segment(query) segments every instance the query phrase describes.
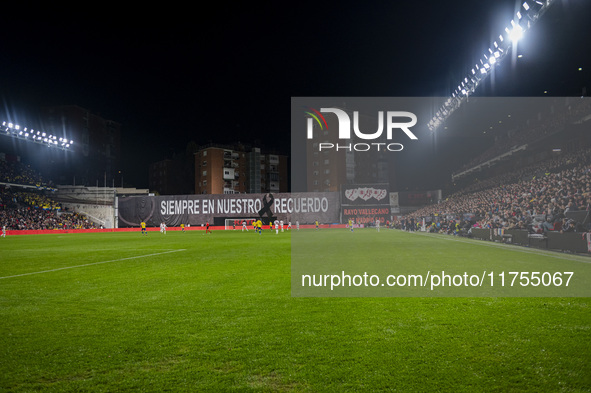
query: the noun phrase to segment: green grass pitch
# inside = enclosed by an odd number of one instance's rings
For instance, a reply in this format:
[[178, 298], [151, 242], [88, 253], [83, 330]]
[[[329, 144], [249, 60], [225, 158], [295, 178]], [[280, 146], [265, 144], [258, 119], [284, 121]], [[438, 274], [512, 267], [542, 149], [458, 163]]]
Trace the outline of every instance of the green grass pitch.
[[[591, 311], [589, 298], [502, 297], [291, 297], [290, 234], [265, 231], [262, 235], [236, 230], [205, 235], [202, 231], [151, 233], [143, 237], [139, 232], [121, 233], [12, 236], [0, 239], [0, 392], [50, 391], [147, 392], [176, 391], [288, 392], [397, 391], [503, 392], [512, 391], [591, 392]], [[314, 234], [321, 248], [323, 236], [345, 242], [352, 235], [396, 245], [397, 254], [455, 260], [475, 245], [386, 230], [377, 234], [368, 229], [355, 232], [333, 229]], [[508, 249], [485, 247], [491, 258], [507, 258]], [[534, 254], [520, 253], [520, 258], [540, 258]]]

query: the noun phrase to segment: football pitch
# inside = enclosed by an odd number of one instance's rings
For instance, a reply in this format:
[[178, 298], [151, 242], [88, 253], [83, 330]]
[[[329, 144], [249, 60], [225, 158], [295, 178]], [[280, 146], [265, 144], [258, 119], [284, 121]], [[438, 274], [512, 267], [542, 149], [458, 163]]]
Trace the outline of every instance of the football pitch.
[[[589, 297], [345, 297], [292, 297], [291, 234], [265, 230], [262, 235], [239, 230], [206, 234], [202, 231], [149, 232], [146, 237], [137, 232], [11, 236], [0, 239], [0, 391], [18, 392], [39, 391], [148, 391], [332, 392], [353, 391], [482, 391], [591, 392], [591, 310]], [[354, 236], [375, 251], [377, 261], [407, 255], [419, 265], [426, 259], [435, 259], [451, 266], [466, 255], [479, 255], [473, 261], [518, 259], [527, 264], [589, 264], [589, 258], [509, 247], [494, 247], [489, 243], [392, 231], [331, 229], [299, 231], [310, 238], [309, 261], [322, 264], [322, 250], [335, 244], [344, 249]]]

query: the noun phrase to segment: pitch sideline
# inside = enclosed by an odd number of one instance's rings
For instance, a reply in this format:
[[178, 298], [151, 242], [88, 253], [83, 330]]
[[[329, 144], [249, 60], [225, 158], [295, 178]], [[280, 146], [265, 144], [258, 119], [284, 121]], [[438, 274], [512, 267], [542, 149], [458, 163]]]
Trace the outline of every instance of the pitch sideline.
[[[547, 256], [555, 258], [568, 260], [585, 263], [591, 263], [591, 259], [589, 257], [585, 256], [562, 254], [558, 251], [547, 250], [527, 248], [523, 246], [503, 243], [496, 243], [485, 240], [460, 238], [454, 236], [448, 235], [434, 234], [418, 232], [412, 232], [416, 235], [419, 235], [427, 237], [440, 239], [446, 241], [454, 241], [469, 244], [485, 246], [490, 247], [501, 248], [514, 251], [532, 254]], [[410, 232], [402, 231], [403, 232], [410, 233]]]
[[4, 279], [13, 278], [31, 275], [46, 273], [76, 268], [78, 268], [96, 265], [117, 262], [127, 260], [160, 255], [172, 253], [177, 252], [186, 251], [186, 249], [181, 249], [177, 250], [174, 250], [157, 253], [135, 256], [105, 261], [96, 262], [87, 264], [72, 266], [65, 267], [54, 269], [35, 272], [26, 273], [15, 275], [10, 276], [0, 277], [0, 279]]

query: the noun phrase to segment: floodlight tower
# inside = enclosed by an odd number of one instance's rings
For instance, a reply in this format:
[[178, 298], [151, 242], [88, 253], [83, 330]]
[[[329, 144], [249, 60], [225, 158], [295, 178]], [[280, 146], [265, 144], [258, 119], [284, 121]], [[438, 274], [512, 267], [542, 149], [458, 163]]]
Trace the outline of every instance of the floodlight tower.
[[492, 44], [475, 65], [471, 69], [470, 73], [462, 79], [452, 93], [451, 97], [448, 97], [444, 103], [429, 122], [428, 126], [431, 131], [435, 131], [438, 127], [442, 125], [453, 112], [458, 109], [488, 76], [494, 68], [499, 66], [504, 58], [511, 52], [516, 56], [516, 51], [511, 49], [516, 47], [517, 43], [524, 35], [542, 16], [556, 0], [526, 0], [520, 6], [510, 23]]
[[11, 122], [3, 121], [0, 130], [0, 134], [9, 137], [47, 146], [47, 147], [65, 150], [70, 150], [75, 141], [64, 137], [58, 137], [54, 135], [48, 134], [46, 132], [32, 129], [15, 124]]

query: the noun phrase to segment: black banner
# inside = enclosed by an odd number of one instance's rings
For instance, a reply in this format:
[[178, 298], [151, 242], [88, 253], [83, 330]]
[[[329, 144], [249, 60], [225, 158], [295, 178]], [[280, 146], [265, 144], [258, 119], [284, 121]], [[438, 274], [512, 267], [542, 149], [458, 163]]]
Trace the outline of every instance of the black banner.
[[118, 199], [118, 227], [137, 227], [144, 220], [148, 226], [159, 226], [163, 221], [167, 226], [194, 225], [202, 225], [208, 222], [212, 224], [228, 218], [246, 219], [253, 218], [263, 218], [267, 220], [271, 217], [288, 222], [312, 223], [317, 220], [322, 223], [338, 223], [340, 206], [338, 193], [282, 193], [278, 194], [247, 194], [213, 195], [146, 196], [133, 196]]

